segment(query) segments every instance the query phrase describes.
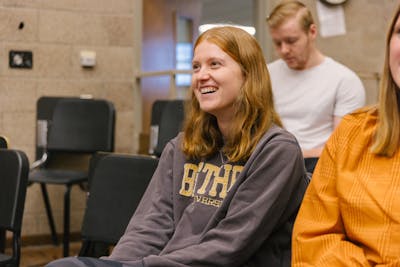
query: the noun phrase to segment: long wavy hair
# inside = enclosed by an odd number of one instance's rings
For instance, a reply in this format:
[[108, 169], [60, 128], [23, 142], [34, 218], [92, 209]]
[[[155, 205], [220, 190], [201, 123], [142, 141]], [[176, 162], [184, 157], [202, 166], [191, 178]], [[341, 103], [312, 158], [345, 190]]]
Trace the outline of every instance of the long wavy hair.
[[371, 151], [376, 154], [389, 157], [392, 156], [399, 147], [400, 143], [400, 117], [399, 100], [398, 96], [399, 92], [399, 87], [395, 82], [391, 73], [389, 62], [390, 46], [391, 39], [394, 33], [394, 28], [397, 20], [400, 14], [400, 5], [399, 5], [392, 19], [386, 38], [386, 47], [385, 58], [382, 76], [380, 83], [380, 89], [378, 105], [378, 123], [374, 141], [371, 147]]
[[282, 126], [280, 119], [274, 108], [273, 98], [269, 74], [266, 65], [261, 48], [255, 38], [243, 30], [230, 26], [213, 28], [201, 34], [195, 43], [194, 50], [201, 42], [206, 41], [215, 44], [239, 64], [243, 73], [244, 81], [239, 95], [234, 104], [235, 110], [235, 115], [230, 129], [231, 133], [228, 140], [223, 140], [222, 134], [218, 127], [216, 117], [200, 109], [199, 103], [195, 96], [192, 88], [191, 93], [191, 97], [186, 109], [186, 117], [184, 125], [184, 137], [182, 147], [183, 151], [188, 158], [195, 159], [202, 159], [210, 157], [216, 153], [221, 149], [231, 162], [235, 162], [247, 160], [250, 156], [258, 142], [266, 131], [274, 124]]

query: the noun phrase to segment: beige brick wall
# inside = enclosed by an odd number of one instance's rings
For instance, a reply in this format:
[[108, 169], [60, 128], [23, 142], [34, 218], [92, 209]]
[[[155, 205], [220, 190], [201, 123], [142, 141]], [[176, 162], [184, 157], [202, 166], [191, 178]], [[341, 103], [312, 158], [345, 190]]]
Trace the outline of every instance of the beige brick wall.
[[[104, 98], [113, 102], [117, 110], [116, 123], [115, 151], [130, 153], [134, 151], [134, 115], [135, 111], [134, 98], [134, 75], [138, 59], [134, 58], [136, 54], [135, 50], [139, 47], [135, 24], [136, 0], [0, 0], [0, 133], [8, 137], [13, 148], [25, 151], [32, 163], [34, 159], [35, 133], [35, 107], [37, 99], [42, 95], [75, 96], [89, 94], [96, 98]], [[33, 185], [28, 188], [23, 225], [23, 236], [48, 234], [49, 230], [39, 185]], [[80, 231], [85, 201], [85, 193], [77, 187], [72, 190], [71, 216], [72, 220], [71, 231]], [[29, 50], [33, 52], [33, 69], [10, 69], [8, 65], [8, 54], [10, 50]], [[58, 231], [62, 233], [63, 193], [65, 188], [58, 186], [50, 186], [50, 196]], [[81, 50], [91, 50], [97, 53], [97, 65], [92, 69], [85, 69], [80, 66], [79, 55]], [[23, 29], [18, 28], [23, 24]]]

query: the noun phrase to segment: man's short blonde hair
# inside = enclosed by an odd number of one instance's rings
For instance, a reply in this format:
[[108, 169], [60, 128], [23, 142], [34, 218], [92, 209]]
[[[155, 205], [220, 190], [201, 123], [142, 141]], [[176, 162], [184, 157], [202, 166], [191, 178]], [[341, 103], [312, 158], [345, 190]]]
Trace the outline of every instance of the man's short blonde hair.
[[285, 1], [281, 1], [272, 11], [266, 20], [270, 28], [273, 29], [278, 27], [288, 20], [289, 18], [298, 17], [298, 21], [302, 28], [306, 34], [309, 30], [311, 25], [314, 24], [314, 20], [310, 11], [304, 4], [298, 1], [294, 0], [287, 0]]

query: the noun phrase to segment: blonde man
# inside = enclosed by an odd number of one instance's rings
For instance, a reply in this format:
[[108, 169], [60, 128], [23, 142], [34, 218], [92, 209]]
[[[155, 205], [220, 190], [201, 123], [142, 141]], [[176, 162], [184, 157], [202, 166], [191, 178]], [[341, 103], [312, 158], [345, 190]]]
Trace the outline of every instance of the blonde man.
[[320, 155], [326, 141], [343, 116], [365, 104], [365, 91], [362, 83], [355, 73], [345, 66], [322, 54], [320, 50], [316, 47], [317, 27], [309, 9], [299, 1], [284, 1], [275, 7], [267, 19], [270, 32], [276, 51], [280, 59], [268, 64], [276, 108], [285, 128], [296, 136], [302, 149], [308, 171], [312, 172], [316, 162]]

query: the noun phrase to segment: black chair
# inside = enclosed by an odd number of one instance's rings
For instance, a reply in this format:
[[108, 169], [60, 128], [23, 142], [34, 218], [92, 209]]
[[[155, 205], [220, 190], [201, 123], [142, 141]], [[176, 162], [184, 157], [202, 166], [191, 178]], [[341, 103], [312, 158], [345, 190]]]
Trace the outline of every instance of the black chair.
[[[0, 253], [4, 253], [5, 250], [6, 234], [5, 230], [0, 229]], [[0, 136], [0, 148], [1, 148], [5, 149], [9, 147], [9, 142], [7, 138], [5, 136], [1, 135]]]
[[[37, 103], [37, 160], [32, 164], [29, 179], [29, 183], [38, 183], [40, 184], [51, 231], [53, 242], [57, 244], [57, 236], [48, 195], [46, 185], [48, 184], [65, 185], [64, 202], [64, 221], [63, 244], [63, 255], [68, 257], [69, 251], [70, 219], [70, 193], [72, 185], [81, 185], [88, 181], [88, 167], [90, 158], [96, 151], [113, 151], [114, 147], [114, 134], [115, 110], [112, 103], [108, 101], [99, 99], [64, 98], [62, 97], [41, 97]], [[73, 163], [68, 166], [68, 159]], [[75, 166], [80, 164], [84, 165], [79, 168]]]
[[12, 253], [10, 254], [0, 253], [0, 266], [13, 266], [18, 267], [20, 261], [21, 231], [25, 200], [28, 183], [29, 163], [26, 155], [23, 151], [8, 149], [0, 149], [0, 229], [3, 231], [10, 231], [12, 234]]
[[91, 159], [89, 182], [89, 191], [82, 229], [82, 247], [79, 254], [81, 256], [98, 257], [108, 255], [110, 247], [116, 244], [124, 232], [158, 164], [158, 159], [149, 156], [133, 155], [110, 153], [98, 153]]
[[184, 119], [184, 100], [158, 100], [154, 102], [152, 109], [152, 113], [150, 135], [150, 146], [149, 153], [157, 157], [160, 156], [166, 144], [180, 132], [182, 128], [182, 124]]
[[154, 154], [154, 149], [156, 148], [158, 140], [159, 125], [160, 123], [162, 113], [165, 106], [170, 100], [157, 100], [152, 104], [151, 115], [150, 129], [149, 140], [149, 154], [152, 155]]
[[312, 174], [314, 171], [316, 166], [319, 159], [319, 157], [313, 157], [309, 158], [304, 158], [304, 160], [305, 166], [307, 171]]
[[0, 135], [0, 148], [8, 148], [9, 146], [9, 142], [7, 138], [8, 137], [6, 137], [2, 135]]

